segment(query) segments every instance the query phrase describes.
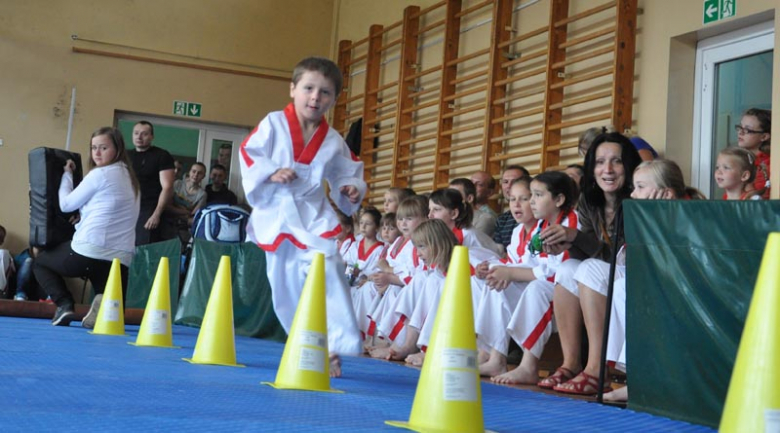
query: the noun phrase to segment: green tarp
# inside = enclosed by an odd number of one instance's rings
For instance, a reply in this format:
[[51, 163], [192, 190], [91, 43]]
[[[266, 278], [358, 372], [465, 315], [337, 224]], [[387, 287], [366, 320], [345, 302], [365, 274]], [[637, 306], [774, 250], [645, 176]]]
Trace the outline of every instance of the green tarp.
[[625, 203], [625, 223], [627, 246], [627, 300], [626, 311], [628, 380], [630, 385], [629, 408], [714, 427], [719, 423], [738, 346], [767, 237], [771, 231], [780, 231], [780, 201], [668, 201], [632, 200]]
[[226, 255], [231, 257], [231, 267], [233, 298], [234, 322], [236, 334], [246, 336], [286, 341], [286, 334], [277, 319], [272, 306], [271, 288], [267, 279], [265, 253], [255, 245], [250, 243], [234, 244], [218, 243], [195, 239], [187, 274], [181, 296], [180, 306], [175, 315], [175, 323], [192, 326], [200, 326], [209, 298], [221, 256]]
[[181, 242], [177, 239], [170, 240], [137, 247], [133, 261], [129, 270], [126, 303], [126, 308], [145, 308], [153, 285], [161, 257], [167, 257], [169, 262], [169, 279], [171, 311], [175, 312], [178, 306], [179, 280], [181, 257]]

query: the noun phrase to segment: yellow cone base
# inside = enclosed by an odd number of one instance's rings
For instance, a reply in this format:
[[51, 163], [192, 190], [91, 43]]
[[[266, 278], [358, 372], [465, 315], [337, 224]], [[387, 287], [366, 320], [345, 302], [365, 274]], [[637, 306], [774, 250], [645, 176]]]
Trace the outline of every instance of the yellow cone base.
[[214, 361], [199, 361], [192, 358], [182, 358], [182, 360], [186, 361], [193, 364], [208, 365], [228, 366], [231, 367], [246, 367], [242, 364], [232, 363], [225, 363]]
[[[477, 363], [477, 348], [473, 321], [461, 319], [473, 317], [473, 311], [468, 250], [462, 246], [455, 246], [452, 254], [426, 354], [418, 382], [409, 421], [388, 421], [388, 425], [420, 432], [447, 432], [480, 433], [485, 431], [482, 408], [481, 385]], [[449, 230], [445, 227], [437, 229], [434, 223], [434, 230]]]
[[143, 319], [139, 329], [135, 343], [127, 343], [136, 346], [170, 348], [174, 348], [173, 344], [170, 299], [169, 266], [169, 262], [167, 257], [162, 257], [158, 266], [157, 272], [153, 283], [145, 309]]
[[[446, 433], [452, 430], [446, 429], [433, 429], [419, 426], [415, 426], [408, 422], [400, 421], [385, 421], [385, 424], [395, 427], [401, 428], [418, 432], [433, 433]], [[483, 430], [487, 433], [497, 433], [497, 432], [490, 430]]]
[[148, 347], [167, 348], [178, 349], [182, 347], [180, 346], [175, 346], [173, 345], [167, 346], [152, 344], [139, 344], [135, 342], [128, 342], [126, 343], [133, 346], [142, 347]]
[[342, 392], [330, 388], [330, 364], [328, 347], [325, 276], [325, 259], [323, 254], [317, 253], [314, 257], [300, 296], [293, 321], [277, 373], [275, 382], [266, 382], [262, 384], [271, 386], [276, 389], [299, 390], [338, 393]]
[[88, 333], [98, 335], [125, 336], [125, 330], [124, 311], [122, 299], [121, 265], [119, 259], [114, 258], [112, 262], [100, 307], [93, 330]]
[[333, 389], [313, 389], [304, 387], [300, 387], [292, 385], [288, 385], [280, 384], [273, 382], [261, 382], [262, 385], [270, 386], [276, 389], [285, 390], [299, 390], [319, 392], [342, 393], [344, 393], [344, 391]]
[[194, 364], [217, 365], [223, 366], [244, 367], [236, 362], [235, 339], [233, 313], [231, 268], [229, 256], [222, 256], [220, 261], [201, 325], [192, 358], [181, 358], [186, 361]]

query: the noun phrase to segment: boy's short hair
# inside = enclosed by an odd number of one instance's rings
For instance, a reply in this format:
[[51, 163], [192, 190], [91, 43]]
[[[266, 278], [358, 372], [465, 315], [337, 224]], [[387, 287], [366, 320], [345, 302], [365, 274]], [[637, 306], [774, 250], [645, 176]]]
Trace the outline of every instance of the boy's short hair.
[[7, 233], [5, 228], [1, 225], [0, 226], [0, 245], [2, 245], [4, 243], [5, 239]]
[[457, 178], [449, 182], [449, 186], [458, 186], [462, 187], [466, 196], [464, 199], [469, 196], [476, 197], [476, 188], [474, 183], [470, 179], [464, 178]]
[[212, 173], [214, 170], [220, 170], [224, 172], [227, 172], [227, 170], [224, 165], [219, 164], [215, 164], [213, 165], [212, 165], [211, 169]]
[[335, 89], [335, 96], [338, 96], [341, 92], [343, 84], [343, 78], [342, 73], [336, 64], [329, 59], [321, 57], [309, 57], [302, 60], [295, 66], [292, 77], [292, 84], [297, 84], [301, 77], [306, 72], [319, 72], [327, 79], [331, 81]]
[[404, 199], [399, 205], [397, 211], [397, 218], [418, 217], [426, 218], [429, 212], [428, 207], [428, 199], [421, 195], [416, 195]]
[[389, 226], [397, 229], [397, 225], [396, 214], [391, 212], [388, 212], [382, 216], [380, 224], [380, 227]]

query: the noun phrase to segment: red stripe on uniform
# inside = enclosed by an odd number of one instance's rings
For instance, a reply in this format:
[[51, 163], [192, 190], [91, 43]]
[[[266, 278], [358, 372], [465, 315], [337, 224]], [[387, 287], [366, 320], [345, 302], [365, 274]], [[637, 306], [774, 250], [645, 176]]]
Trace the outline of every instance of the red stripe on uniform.
[[550, 306], [529, 336], [521, 345], [521, 346], [530, 351], [532, 347], [536, 344], [539, 338], [540, 338], [548, 324], [551, 322], [553, 314], [553, 304], [554, 303], [550, 302]]
[[391, 341], [394, 341], [395, 339], [401, 331], [403, 329], [406, 316], [402, 314], [399, 320], [393, 328], [391, 332], [388, 337]]
[[251, 167], [254, 163], [254, 162], [251, 158], [246, 150], [246, 147], [250, 138], [257, 132], [258, 128], [259, 127], [255, 127], [255, 128], [244, 140], [240, 146], [240, 153], [247, 167]]

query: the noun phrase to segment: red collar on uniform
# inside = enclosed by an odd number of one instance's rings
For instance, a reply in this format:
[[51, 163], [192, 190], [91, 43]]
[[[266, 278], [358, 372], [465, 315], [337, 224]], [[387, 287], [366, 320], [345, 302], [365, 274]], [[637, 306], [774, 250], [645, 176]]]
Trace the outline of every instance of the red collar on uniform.
[[310, 164], [322, 145], [327, 134], [329, 127], [327, 122], [323, 116], [318, 127], [308, 144], [305, 143], [301, 127], [297, 117], [293, 103], [289, 103], [284, 111], [290, 131], [293, 146], [294, 160], [302, 164]]
[[358, 246], [358, 259], [364, 261], [369, 257], [374, 250], [380, 247], [382, 247], [385, 245], [381, 242], [377, 241], [368, 251], [364, 251], [364, 246], [365, 238], [362, 238]]
[[529, 241], [529, 236], [533, 231], [533, 229], [526, 231], [525, 226], [522, 224], [519, 236], [520, 240], [517, 250], [517, 254], [518, 258], [522, 258], [524, 254], [527, 245]]
[[452, 231], [458, 241], [458, 244], [461, 245], [463, 244], [464, 238], [463, 230], [457, 227], [453, 227]]
[[401, 237], [395, 242], [399, 245], [393, 249], [389, 252], [389, 256], [394, 259], [398, 256], [398, 254], [402, 251], [409, 239], [408, 239]]

